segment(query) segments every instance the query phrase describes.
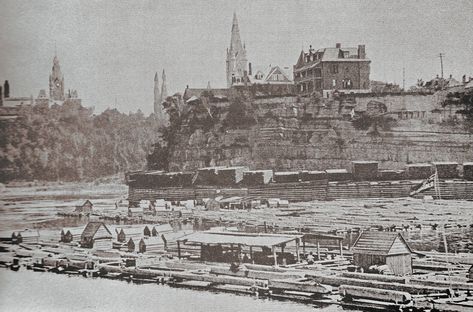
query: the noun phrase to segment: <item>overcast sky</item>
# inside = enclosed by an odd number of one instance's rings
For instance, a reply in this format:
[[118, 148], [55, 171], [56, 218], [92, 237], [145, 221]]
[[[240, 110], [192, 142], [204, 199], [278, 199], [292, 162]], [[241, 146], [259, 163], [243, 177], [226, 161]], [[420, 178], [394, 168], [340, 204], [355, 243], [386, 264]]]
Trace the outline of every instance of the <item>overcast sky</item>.
[[0, 80], [10, 80], [12, 96], [37, 96], [40, 89], [48, 89], [48, 80], [56, 45], [62, 71], [65, 77], [65, 89], [76, 89], [85, 106], [94, 106], [97, 112], [113, 106], [124, 112], [135, 111], [139, 108], [146, 113], [152, 112], [154, 73], [166, 69], [169, 93], [183, 92], [186, 86], [205, 87], [210, 80], [212, 87], [225, 87], [225, 65], [226, 49], [229, 45], [233, 11], [237, 13], [242, 40], [246, 43], [248, 59], [255, 66], [279, 65], [285, 67], [294, 65], [303, 46], [306, 51], [310, 43], [315, 48], [330, 47], [339, 42], [344, 46], [366, 45], [367, 54], [371, 61], [371, 79], [402, 83], [402, 67], [406, 72], [406, 85], [413, 85], [417, 78], [428, 79], [440, 73], [439, 52], [445, 53], [444, 72], [460, 80], [463, 74], [473, 76], [473, 28], [471, 22], [473, 11], [473, 1], [301, 1], [191, 1], [117, 1], [34, 1], [0, 0]]

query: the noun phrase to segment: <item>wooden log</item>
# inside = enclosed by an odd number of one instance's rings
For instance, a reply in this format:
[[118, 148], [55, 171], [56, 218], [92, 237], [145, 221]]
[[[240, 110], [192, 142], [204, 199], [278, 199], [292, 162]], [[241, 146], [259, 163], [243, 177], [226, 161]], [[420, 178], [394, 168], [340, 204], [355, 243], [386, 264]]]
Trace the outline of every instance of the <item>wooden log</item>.
[[450, 288], [456, 290], [473, 290], [473, 284], [471, 283], [454, 282], [433, 280], [429, 279], [411, 279], [410, 282], [412, 284], [427, 286], [438, 287]]
[[333, 276], [324, 275], [317, 273], [308, 273], [305, 277], [312, 278], [316, 281], [321, 284], [326, 284], [334, 286], [349, 285], [375, 288], [392, 290], [403, 291], [407, 292], [411, 294], [420, 294], [439, 293], [444, 292], [449, 288], [441, 287], [436, 287], [416, 285], [412, 285], [396, 283], [389, 283], [377, 281], [372, 281], [345, 277], [332, 275]]
[[384, 275], [378, 274], [363, 273], [347, 272], [343, 272], [342, 271], [341, 276], [349, 278], [352, 278], [366, 280], [374, 280], [384, 282], [391, 282], [403, 284], [406, 284], [406, 278], [395, 276]]
[[404, 304], [408, 303], [412, 300], [411, 295], [407, 292], [391, 290], [365, 287], [356, 286], [348, 285], [341, 285], [339, 288], [339, 293], [343, 296], [349, 296], [354, 298], [358, 298], [371, 299], [392, 302], [399, 304], [400, 303]]
[[207, 274], [197, 274], [185, 272], [173, 272], [170, 276], [176, 279], [184, 280], [188, 280], [201, 281], [219, 284], [225, 284], [245, 286], [251, 287], [256, 286], [264, 288], [268, 288], [268, 281], [230, 276], [218, 276]]
[[224, 267], [210, 267], [210, 273], [218, 275], [226, 275], [244, 277], [259, 279], [292, 279], [303, 278], [305, 274], [301, 273], [277, 272], [250, 270], [243, 268], [236, 272], [234, 272]]
[[275, 279], [269, 281], [269, 287], [271, 288], [288, 291], [298, 291], [311, 293], [318, 294], [330, 294], [332, 291], [332, 287], [327, 285], [322, 285], [312, 280], [303, 279], [293, 280], [281, 280]]

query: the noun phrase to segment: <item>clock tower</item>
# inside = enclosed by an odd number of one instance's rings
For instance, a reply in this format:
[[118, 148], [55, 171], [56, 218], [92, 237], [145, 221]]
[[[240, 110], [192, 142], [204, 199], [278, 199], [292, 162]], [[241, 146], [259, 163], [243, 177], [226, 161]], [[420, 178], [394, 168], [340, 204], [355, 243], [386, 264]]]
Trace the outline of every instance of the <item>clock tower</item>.
[[57, 101], [64, 101], [65, 98], [64, 93], [64, 78], [62, 72], [61, 72], [58, 58], [55, 56], [53, 60], [53, 64], [52, 71], [49, 77], [50, 100]]

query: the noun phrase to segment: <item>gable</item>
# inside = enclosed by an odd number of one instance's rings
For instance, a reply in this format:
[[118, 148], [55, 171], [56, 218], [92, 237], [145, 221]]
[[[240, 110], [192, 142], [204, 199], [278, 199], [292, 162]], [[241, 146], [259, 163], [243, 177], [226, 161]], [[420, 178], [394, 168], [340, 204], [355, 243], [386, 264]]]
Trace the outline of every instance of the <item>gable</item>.
[[398, 236], [394, 241], [388, 253], [390, 255], [397, 254], [401, 254], [410, 253], [410, 250], [405, 241], [400, 238], [400, 236]]

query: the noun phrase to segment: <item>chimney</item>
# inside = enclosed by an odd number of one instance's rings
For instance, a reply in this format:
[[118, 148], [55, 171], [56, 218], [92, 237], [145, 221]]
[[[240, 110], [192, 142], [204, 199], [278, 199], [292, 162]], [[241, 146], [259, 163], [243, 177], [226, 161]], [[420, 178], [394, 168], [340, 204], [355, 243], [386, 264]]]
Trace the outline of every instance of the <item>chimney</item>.
[[336, 43], [336, 48], [340, 48], [339, 49], [341, 48], [341, 43]]
[[249, 67], [248, 75], [251, 76], [252, 74], [252, 65], [250, 61], [248, 65]]
[[358, 58], [360, 59], [364, 59], [366, 58], [365, 45], [358, 45]]
[[2, 86], [0, 86], [0, 106], [3, 106], [3, 95]]

